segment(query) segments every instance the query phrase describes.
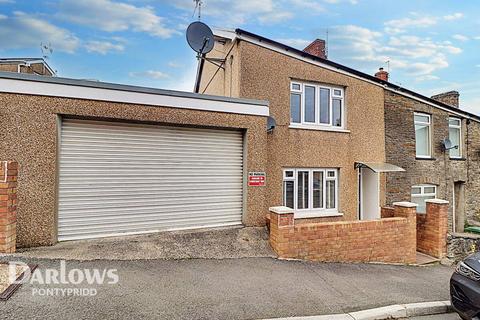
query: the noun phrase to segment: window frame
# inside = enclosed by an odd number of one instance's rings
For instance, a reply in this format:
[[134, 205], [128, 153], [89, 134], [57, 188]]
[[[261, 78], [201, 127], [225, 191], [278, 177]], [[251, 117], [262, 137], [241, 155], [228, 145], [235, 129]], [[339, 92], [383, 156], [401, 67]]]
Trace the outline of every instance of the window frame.
[[[429, 196], [433, 196], [433, 199], [436, 199], [437, 197], [438, 188], [437, 185], [431, 184], [421, 184], [419, 185], [415, 185], [411, 187], [411, 189], [410, 193], [412, 202], [413, 202], [413, 198], [424, 198]], [[428, 187], [432, 187], [435, 189], [434, 193], [425, 193], [425, 188], [430, 188]], [[413, 189], [416, 188], [420, 188], [420, 190], [421, 190], [419, 194], [413, 194]], [[419, 212], [417, 207], [417, 212], [423, 214], [427, 213], [425, 212]]]
[[[458, 129], [459, 133], [459, 138], [458, 149], [459, 155], [457, 156], [452, 156], [450, 153], [451, 150], [449, 150], [449, 157], [452, 159], [462, 159], [463, 155], [462, 149], [463, 145], [462, 126], [462, 119], [457, 117], [449, 116], [448, 120], [449, 136], [450, 141], [450, 129]], [[457, 125], [453, 125], [449, 122], [452, 120], [458, 120], [459, 124]]]
[[[432, 157], [432, 117], [430, 114], [426, 113], [418, 112], [414, 112], [414, 117], [415, 145], [415, 152], [416, 158], [425, 159], [431, 159]], [[416, 149], [417, 143], [416, 128], [417, 124], [422, 125], [427, 125], [428, 127], [428, 155], [421, 155], [417, 154], [417, 150]], [[428, 117], [429, 121], [428, 122], [418, 121], [415, 118], [417, 116], [424, 116]]]
[[[308, 218], [315, 217], [336, 216], [343, 215], [338, 211], [339, 197], [339, 168], [283, 168], [282, 191], [283, 198], [281, 203], [286, 206], [286, 193], [285, 182], [290, 181], [294, 182], [293, 198], [294, 208], [293, 208], [295, 218]], [[298, 172], [308, 172], [308, 209], [298, 209]], [[313, 195], [314, 191], [313, 186], [313, 177], [315, 172], [323, 172], [322, 191], [322, 201], [321, 208], [313, 208]], [[327, 181], [335, 181], [335, 207], [330, 209], [326, 209], [327, 203]], [[289, 178], [286, 174], [291, 171], [293, 172], [293, 176]], [[329, 172], [334, 172], [334, 176], [330, 177], [328, 175]]]
[[[290, 81], [290, 96], [293, 94], [298, 94], [301, 96], [300, 111], [300, 122], [293, 122], [291, 115], [291, 104], [290, 107], [290, 127], [295, 128], [315, 129], [336, 130], [340, 131], [345, 130], [346, 109], [345, 96], [345, 88], [337, 86], [332, 86], [309, 82], [295, 81]], [[315, 111], [315, 122], [305, 121], [306, 112], [305, 109], [305, 102], [306, 96], [305, 91], [305, 87], [315, 87], [315, 93], [314, 97], [315, 101], [314, 109]], [[328, 108], [329, 112], [329, 123], [324, 123], [320, 122], [320, 89], [324, 89], [329, 90], [329, 104]], [[340, 113], [341, 111], [341, 126], [335, 126], [333, 118], [333, 100], [340, 100], [341, 106]], [[300, 89], [294, 89], [294, 85], [300, 86]], [[341, 91], [338, 95], [335, 91]]]

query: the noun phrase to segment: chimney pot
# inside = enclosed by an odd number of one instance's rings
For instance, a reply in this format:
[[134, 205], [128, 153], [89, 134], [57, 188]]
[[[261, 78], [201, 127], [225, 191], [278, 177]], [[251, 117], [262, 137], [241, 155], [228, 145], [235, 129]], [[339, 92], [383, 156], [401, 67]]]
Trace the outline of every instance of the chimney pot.
[[385, 72], [383, 67], [380, 67], [378, 72], [375, 73], [375, 77], [384, 81], [387, 81], [388, 83], [389, 75], [389, 74], [386, 70]]
[[326, 49], [326, 45], [325, 40], [321, 39], [316, 39], [306, 47], [303, 51], [307, 53], [318, 57], [323, 59], [327, 59]]

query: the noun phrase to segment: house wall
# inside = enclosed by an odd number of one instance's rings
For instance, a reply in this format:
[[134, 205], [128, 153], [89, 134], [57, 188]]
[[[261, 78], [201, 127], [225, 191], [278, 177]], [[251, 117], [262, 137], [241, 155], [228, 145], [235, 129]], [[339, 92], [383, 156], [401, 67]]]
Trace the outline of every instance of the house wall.
[[[62, 98], [2, 93], [0, 97], [0, 122], [3, 128], [0, 132], [1, 154], [0, 159], [17, 161], [21, 169], [18, 176], [17, 243], [19, 247], [51, 245], [56, 242], [56, 233], [57, 151], [58, 117], [76, 117], [99, 120], [124, 120], [154, 124], [167, 124], [185, 126], [235, 128], [246, 131], [247, 160], [244, 171], [265, 171], [267, 156], [265, 152], [266, 138], [266, 118], [263, 117], [163, 107]], [[244, 224], [248, 226], [264, 224], [264, 217], [267, 207], [265, 203], [266, 189], [262, 187], [247, 187], [246, 200], [246, 212], [244, 212]]]
[[[358, 174], [354, 167], [355, 161], [374, 162], [385, 162], [383, 99], [383, 89], [364, 81], [322, 68], [268, 49], [241, 40], [239, 44], [240, 74], [240, 97], [247, 98], [265, 99], [270, 102], [270, 115], [276, 119], [276, 128], [268, 135], [267, 200], [268, 206], [277, 206], [283, 203], [282, 185], [284, 168], [340, 168], [339, 191], [339, 212], [344, 214], [343, 218], [349, 220], [358, 219]], [[290, 83], [292, 79], [345, 87], [346, 128], [350, 132], [335, 132], [289, 128], [290, 120]]]
[[239, 87], [240, 85], [239, 79], [240, 61], [238, 58], [238, 42], [227, 41], [216, 41], [215, 44], [214, 49], [207, 55], [208, 59], [224, 59], [225, 63], [215, 62], [217, 64], [221, 64], [223, 69], [208, 61], [205, 61], [201, 80], [199, 93], [206, 93], [216, 95], [231, 97], [239, 97], [240, 93]]
[[[441, 141], [449, 136], [448, 129], [448, 117], [453, 114], [448, 112], [389, 91], [385, 91], [385, 105], [386, 161], [404, 168], [407, 172], [391, 173], [387, 175], [387, 203], [390, 204], [396, 201], [411, 201], [411, 186], [421, 184], [432, 184], [437, 185], [437, 198], [448, 200], [453, 205], [449, 205], [449, 230], [452, 230], [454, 182], [465, 181], [465, 213], [468, 219], [480, 220], [479, 200], [480, 188], [480, 123], [473, 121], [462, 120], [462, 132], [464, 140], [462, 148], [462, 154], [465, 159], [457, 160], [450, 159], [449, 155], [442, 150]], [[416, 159], [414, 117], [414, 112], [420, 112], [432, 114], [432, 160]]]
[[[33, 63], [29, 66], [20, 65], [20, 73], [37, 74], [39, 75], [52, 76], [52, 75], [48, 69], [41, 63]], [[9, 64], [0, 64], [0, 71], [13, 72], [18, 73], [19, 69], [18, 70], [19, 63], [13, 63]]]

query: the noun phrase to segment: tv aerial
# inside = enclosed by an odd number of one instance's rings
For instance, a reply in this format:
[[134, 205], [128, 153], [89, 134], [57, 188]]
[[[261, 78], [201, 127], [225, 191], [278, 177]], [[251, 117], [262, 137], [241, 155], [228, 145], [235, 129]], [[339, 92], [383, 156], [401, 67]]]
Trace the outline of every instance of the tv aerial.
[[42, 57], [45, 59], [49, 59], [52, 53], [53, 53], [53, 49], [51, 43], [49, 43], [47, 44], [42, 42], [40, 45], [41, 50], [42, 54]]
[[454, 146], [450, 139], [446, 138], [443, 140], [442, 141], [442, 146], [445, 151], [447, 151], [453, 149], [457, 149], [460, 147], [457, 145]]

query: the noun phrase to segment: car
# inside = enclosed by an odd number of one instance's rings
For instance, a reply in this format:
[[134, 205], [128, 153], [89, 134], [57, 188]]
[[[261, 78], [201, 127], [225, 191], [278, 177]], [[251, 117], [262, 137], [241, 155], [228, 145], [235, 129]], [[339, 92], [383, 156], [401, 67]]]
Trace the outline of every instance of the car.
[[450, 297], [452, 306], [462, 319], [469, 320], [480, 320], [480, 251], [469, 256], [465, 259], [457, 264], [456, 268], [450, 280]]

